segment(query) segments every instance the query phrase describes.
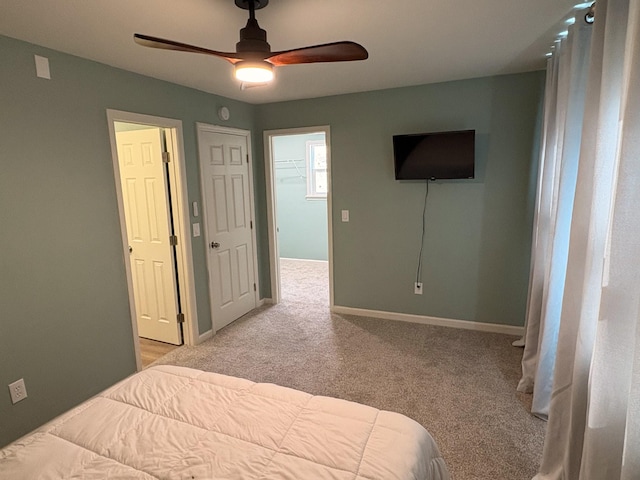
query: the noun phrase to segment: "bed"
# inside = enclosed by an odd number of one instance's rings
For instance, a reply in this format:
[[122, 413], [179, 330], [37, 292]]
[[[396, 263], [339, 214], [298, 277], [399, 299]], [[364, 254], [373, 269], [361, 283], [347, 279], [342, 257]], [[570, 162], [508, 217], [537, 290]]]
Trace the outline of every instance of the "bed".
[[288, 388], [176, 366], [157, 366], [145, 370], [123, 381], [0, 451], [0, 478], [23, 479], [169, 479], [370, 480], [374, 479], [449, 480], [447, 469], [432, 438], [422, 426], [405, 416], [338, 399], [312, 395]]

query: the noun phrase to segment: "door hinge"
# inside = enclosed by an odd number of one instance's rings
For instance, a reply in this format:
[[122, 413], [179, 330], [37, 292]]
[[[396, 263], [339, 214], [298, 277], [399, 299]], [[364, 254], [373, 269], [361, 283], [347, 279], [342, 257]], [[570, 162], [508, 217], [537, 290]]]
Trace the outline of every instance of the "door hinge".
[[178, 245], [178, 241], [177, 236], [173, 235], [171, 235], [169, 239], [170, 245], [172, 246], [176, 246]]
[[254, 282], [253, 287], [254, 293], [257, 289], [256, 284]]
[[170, 156], [169, 152], [165, 152], [167, 151], [163, 152], [162, 153], [162, 157], [163, 163], [169, 163], [170, 161]]
[[185, 321], [185, 317], [184, 313], [178, 313], [177, 316], [177, 322], [180, 323], [184, 323]]
[[247, 153], [246, 156], [246, 162], [249, 163], [249, 157]]
[[253, 229], [253, 223], [254, 222], [250, 221], [250, 229]]

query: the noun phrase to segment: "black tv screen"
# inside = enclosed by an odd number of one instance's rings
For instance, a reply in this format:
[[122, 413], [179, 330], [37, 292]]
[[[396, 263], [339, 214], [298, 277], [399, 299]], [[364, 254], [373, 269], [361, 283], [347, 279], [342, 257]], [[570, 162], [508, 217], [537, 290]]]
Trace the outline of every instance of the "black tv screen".
[[465, 179], [474, 178], [475, 148], [475, 130], [458, 131], [402, 135], [394, 135], [393, 140], [395, 171], [395, 179], [400, 180], [423, 179], [429, 180], [444, 179]]

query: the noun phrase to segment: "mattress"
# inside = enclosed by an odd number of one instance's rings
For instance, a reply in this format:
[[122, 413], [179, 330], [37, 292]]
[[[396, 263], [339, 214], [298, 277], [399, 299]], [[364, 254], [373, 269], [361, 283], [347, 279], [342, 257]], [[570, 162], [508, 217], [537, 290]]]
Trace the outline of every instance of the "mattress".
[[405, 416], [338, 399], [312, 395], [288, 388], [175, 366], [157, 366], [145, 370], [123, 381], [51, 422], [35, 432], [0, 451], [0, 479], [187, 479], [358, 480], [362, 479], [449, 480], [446, 467], [432, 438], [422, 426]]

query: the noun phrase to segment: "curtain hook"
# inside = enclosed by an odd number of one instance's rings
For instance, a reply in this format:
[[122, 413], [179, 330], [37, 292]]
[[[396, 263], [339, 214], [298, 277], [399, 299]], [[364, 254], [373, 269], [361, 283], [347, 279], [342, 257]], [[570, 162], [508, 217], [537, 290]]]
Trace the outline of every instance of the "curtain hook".
[[585, 22], [588, 24], [593, 24], [595, 19], [595, 13], [596, 3], [594, 2], [590, 7], [588, 11], [585, 15]]

